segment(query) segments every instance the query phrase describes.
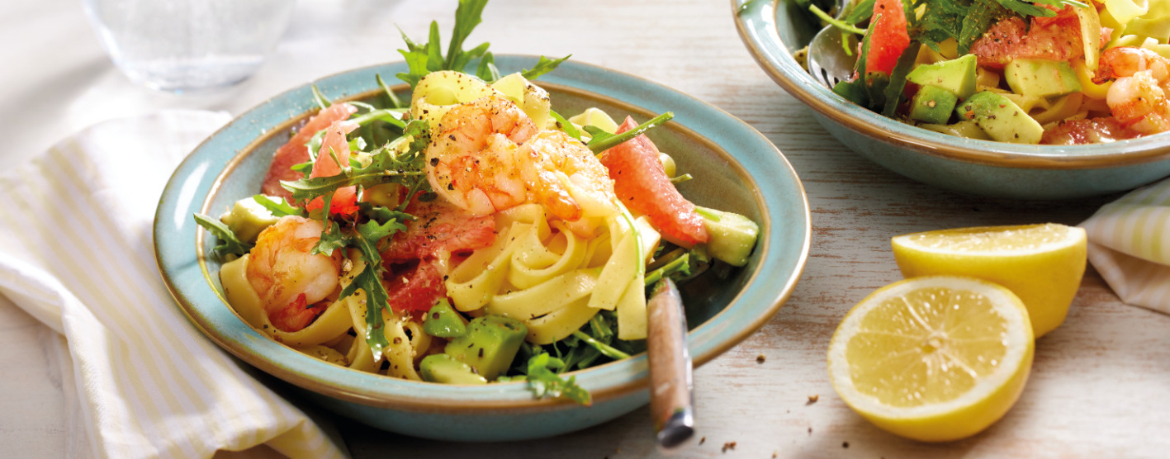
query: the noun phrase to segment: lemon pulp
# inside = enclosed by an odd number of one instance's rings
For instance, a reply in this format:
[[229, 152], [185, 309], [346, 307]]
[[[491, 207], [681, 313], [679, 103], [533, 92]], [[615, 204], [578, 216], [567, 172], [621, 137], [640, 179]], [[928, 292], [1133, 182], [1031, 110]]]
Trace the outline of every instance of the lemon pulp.
[[973, 435], [998, 420], [1018, 398], [1030, 368], [1033, 351], [1033, 339], [1026, 311], [1019, 299], [1005, 288], [972, 278], [939, 276], [904, 280], [876, 291], [856, 306], [837, 329], [829, 349], [829, 367], [834, 387], [845, 402], [876, 425], [897, 434], [925, 441], [946, 441]]

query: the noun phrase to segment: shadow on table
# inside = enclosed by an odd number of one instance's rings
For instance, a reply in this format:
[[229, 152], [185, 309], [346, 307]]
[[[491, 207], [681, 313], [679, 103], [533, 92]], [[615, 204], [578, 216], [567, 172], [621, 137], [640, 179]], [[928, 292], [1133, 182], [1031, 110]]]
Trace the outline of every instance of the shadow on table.
[[580, 431], [550, 438], [524, 441], [489, 443], [463, 443], [421, 439], [383, 431], [347, 419], [335, 418], [335, 427], [341, 434], [354, 459], [392, 457], [418, 457], [453, 458], [464, 457], [481, 459], [508, 458], [534, 458], [555, 457], [559, 459], [622, 457], [639, 457], [656, 456], [647, 408], [644, 407], [610, 422]]

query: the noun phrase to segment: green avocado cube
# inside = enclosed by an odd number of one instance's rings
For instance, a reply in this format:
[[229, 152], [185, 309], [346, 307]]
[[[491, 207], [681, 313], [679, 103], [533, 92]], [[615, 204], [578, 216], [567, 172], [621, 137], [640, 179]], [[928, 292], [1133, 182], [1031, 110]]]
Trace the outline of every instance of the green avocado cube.
[[744, 266], [752, 252], [759, 234], [759, 228], [756, 223], [744, 216], [734, 213], [699, 207], [699, 214], [703, 219], [709, 238], [706, 246], [708, 255], [734, 266]]
[[459, 361], [469, 365], [473, 372], [489, 380], [493, 380], [509, 368], [527, 334], [527, 327], [518, 320], [501, 316], [489, 315], [472, 319], [467, 328], [467, 333], [449, 342], [445, 348], [444, 353]]
[[958, 102], [958, 96], [948, 90], [931, 85], [921, 87], [912, 99], [911, 104], [910, 118], [916, 120], [934, 124], [945, 124], [949, 119], [956, 103]]
[[[226, 224], [241, 241], [254, 242], [261, 231], [277, 222], [278, 218], [251, 197], [237, 201], [229, 212], [220, 218], [222, 222]], [[271, 198], [275, 200], [283, 200], [280, 198]]]
[[975, 122], [991, 139], [1003, 142], [1027, 144], [1038, 144], [1043, 134], [1043, 127], [1034, 119], [1008, 98], [990, 91], [984, 91], [975, 94], [957, 106], [956, 113], [961, 120], [970, 120]]
[[420, 376], [426, 381], [447, 384], [486, 384], [487, 380], [481, 375], [475, 374], [470, 366], [453, 358], [446, 354], [433, 354], [424, 358], [420, 363]]
[[444, 298], [437, 303], [427, 312], [423, 324], [423, 331], [432, 336], [443, 338], [455, 338], [463, 336], [467, 333], [467, 322], [458, 312], [453, 309], [448, 300]]
[[907, 76], [907, 80], [922, 86], [933, 86], [950, 91], [960, 99], [965, 99], [975, 93], [977, 76], [976, 67], [976, 55], [969, 54], [952, 60], [939, 62], [932, 64], [925, 64], [915, 67]]
[[1068, 62], [1037, 59], [1015, 59], [1005, 66], [1004, 71], [1005, 80], [1015, 93], [1027, 96], [1046, 97], [1059, 96], [1082, 90], [1082, 85]]

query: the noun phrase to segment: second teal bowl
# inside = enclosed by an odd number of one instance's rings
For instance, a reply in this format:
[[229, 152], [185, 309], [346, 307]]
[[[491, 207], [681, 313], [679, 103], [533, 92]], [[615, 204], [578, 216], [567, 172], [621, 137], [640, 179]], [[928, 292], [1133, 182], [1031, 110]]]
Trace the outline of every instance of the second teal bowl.
[[1105, 144], [1068, 146], [1022, 145], [954, 137], [908, 125], [879, 115], [849, 102], [819, 83], [793, 59], [792, 53], [806, 46], [817, 30], [801, 16], [796, 2], [772, 0], [731, 0], [732, 10], [740, 36], [759, 65], [784, 89], [812, 109], [814, 117], [834, 137], [858, 154], [888, 169], [918, 181], [958, 192], [1000, 198], [1023, 199], [1068, 199], [1108, 194], [1138, 187], [1170, 175], [1170, 133]]

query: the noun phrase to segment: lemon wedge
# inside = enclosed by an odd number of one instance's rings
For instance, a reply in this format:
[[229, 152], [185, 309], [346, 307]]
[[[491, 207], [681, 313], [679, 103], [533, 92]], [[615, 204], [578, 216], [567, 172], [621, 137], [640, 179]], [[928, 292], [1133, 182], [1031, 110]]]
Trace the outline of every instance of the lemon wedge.
[[907, 279], [879, 289], [861, 301], [847, 315], [833, 335], [828, 352], [828, 365], [832, 386], [848, 406], [879, 427], [893, 433], [920, 441], [949, 441], [975, 435], [1002, 417], [1019, 398], [1030, 371], [1035, 346], [1026, 308], [1016, 295], [1002, 286], [970, 277], [933, 276]]
[[1005, 286], [1023, 300], [1031, 318], [1033, 331], [1038, 338], [1058, 327], [1064, 320], [1079, 287], [1086, 265], [1086, 234], [1084, 229], [1057, 224], [963, 228], [915, 233], [894, 237], [891, 242], [896, 262], [906, 278], [930, 275], [961, 275], [975, 277]]

